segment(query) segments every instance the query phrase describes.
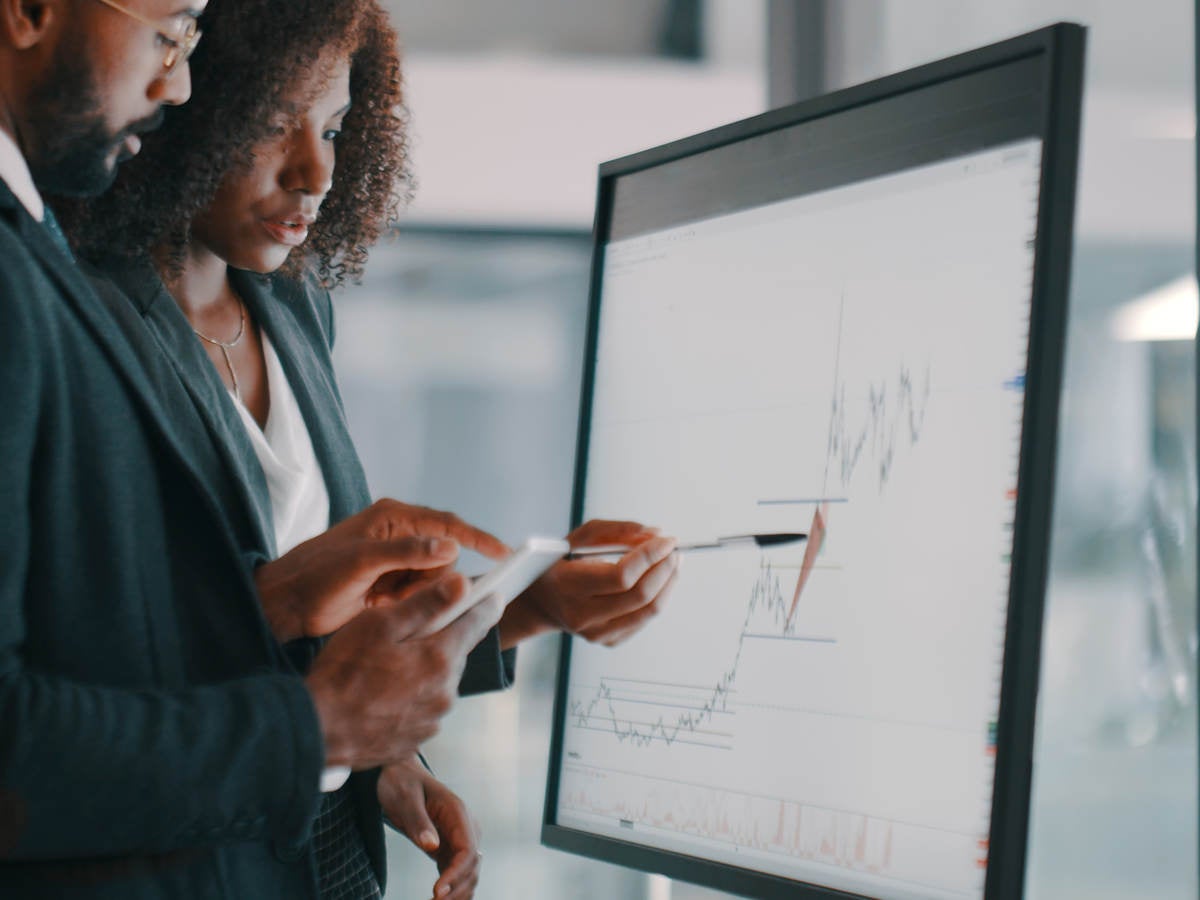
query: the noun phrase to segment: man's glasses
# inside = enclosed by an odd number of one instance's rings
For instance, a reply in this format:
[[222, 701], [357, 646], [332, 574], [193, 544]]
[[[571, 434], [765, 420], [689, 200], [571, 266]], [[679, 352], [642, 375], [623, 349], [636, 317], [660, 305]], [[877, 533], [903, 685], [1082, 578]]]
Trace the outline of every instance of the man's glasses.
[[186, 17], [186, 24], [180, 33], [173, 36], [161, 30], [159, 24], [127, 8], [113, 0], [97, 0], [101, 3], [155, 30], [166, 49], [163, 61], [163, 78], [168, 77], [184, 62], [192, 55], [202, 35], [196, 19], [190, 16]]

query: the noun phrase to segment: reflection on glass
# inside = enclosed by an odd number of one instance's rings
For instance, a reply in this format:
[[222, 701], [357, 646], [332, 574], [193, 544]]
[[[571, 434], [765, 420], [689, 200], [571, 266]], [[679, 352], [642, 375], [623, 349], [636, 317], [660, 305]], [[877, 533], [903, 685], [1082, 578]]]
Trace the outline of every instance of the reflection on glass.
[[1141, 299], [1192, 270], [1192, 250], [1189, 244], [1082, 243], [1076, 249], [1060, 434], [1055, 523], [1043, 658], [1027, 889], [1030, 898], [1152, 897], [1170, 900], [1196, 896], [1196, 485], [1194, 344], [1189, 340], [1143, 340], [1149, 333], [1131, 334], [1127, 314]]

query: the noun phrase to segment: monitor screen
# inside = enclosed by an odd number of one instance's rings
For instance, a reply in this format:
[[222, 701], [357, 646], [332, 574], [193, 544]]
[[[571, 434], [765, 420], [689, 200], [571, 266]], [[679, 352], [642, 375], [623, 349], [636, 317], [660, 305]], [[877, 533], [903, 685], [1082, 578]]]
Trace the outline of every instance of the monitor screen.
[[993, 868], [1022, 861], [1068, 252], [1050, 260], [1050, 244], [1068, 234], [1079, 89], [1055, 67], [1080, 58], [1077, 29], [1059, 27], [644, 154], [602, 169], [592, 320], [574, 517], [634, 519], [659, 526], [685, 543], [738, 535], [805, 533], [792, 544], [685, 551], [671, 597], [650, 625], [615, 650], [570, 640], [563, 649], [544, 837], [549, 844], [755, 896], [857, 895], [903, 900], [1008, 896]]

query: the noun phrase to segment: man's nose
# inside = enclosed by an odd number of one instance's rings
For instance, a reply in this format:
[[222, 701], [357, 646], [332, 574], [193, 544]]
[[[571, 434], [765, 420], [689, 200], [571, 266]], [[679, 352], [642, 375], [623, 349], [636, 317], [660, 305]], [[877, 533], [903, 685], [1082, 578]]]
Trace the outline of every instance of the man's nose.
[[177, 106], [187, 102], [191, 94], [191, 81], [189, 64], [185, 61], [168, 75], [162, 75], [153, 81], [147, 93], [148, 98], [165, 105]]

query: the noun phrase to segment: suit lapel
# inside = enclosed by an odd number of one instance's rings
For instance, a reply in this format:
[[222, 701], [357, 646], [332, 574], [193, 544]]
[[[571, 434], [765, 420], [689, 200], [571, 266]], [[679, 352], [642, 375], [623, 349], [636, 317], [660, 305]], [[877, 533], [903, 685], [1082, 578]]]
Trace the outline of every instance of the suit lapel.
[[169, 371], [158, 379], [160, 395], [177, 428], [188, 441], [225, 507], [232, 503], [245, 512], [251, 528], [255, 548], [271, 559], [276, 555], [269, 491], [260, 465], [233, 402], [205, 353], [194, 336], [187, 320], [149, 263], [109, 266], [110, 276], [123, 288], [122, 304], [140, 314], [145, 327], [136, 330], [140, 339], [138, 350], [143, 359]]
[[363, 509], [370, 500], [365, 477], [348, 431], [328, 356], [301, 327], [291, 306], [308, 302], [301, 286], [282, 278], [269, 279], [231, 269], [232, 283], [249, 308], [253, 317], [268, 333], [300, 408], [324, 477], [330, 500], [331, 522], [337, 522]]
[[[34, 257], [41, 265], [46, 275], [61, 288], [60, 296], [63, 303], [70, 307], [104, 352], [116, 373], [144, 414], [144, 421], [163, 447], [188, 474], [209, 500], [214, 498], [197, 472], [190, 456], [167, 417], [127, 336], [128, 330], [99, 299], [80, 266], [57, 245], [43, 227], [21, 207], [16, 212], [19, 231]], [[4, 193], [15, 201], [5, 185]]]
[[[58, 296], [50, 302], [63, 304], [70, 309], [109, 361], [117, 378], [128, 391], [134, 406], [142, 411], [141, 424], [146, 429], [148, 443], [175, 468], [183, 479], [190, 481], [200, 502], [208, 508], [209, 521], [230, 553], [239, 558], [242, 549], [227, 523], [220, 502], [197, 467], [186, 443], [181, 440], [155, 393], [155, 384], [129, 340], [143, 328], [133, 309], [105, 304], [91, 285], [82, 267], [56, 244], [40, 223], [34, 220], [0, 180], [0, 209], [14, 215], [17, 228], [31, 255], [44, 271], [46, 277], [60, 288]], [[260, 635], [268, 657], [278, 658], [278, 650], [254, 598], [254, 586], [247, 571], [246, 580], [247, 603], [235, 605], [251, 613], [251, 623]], [[191, 511], [168, 509], [166, 515], [179, 516]]]

